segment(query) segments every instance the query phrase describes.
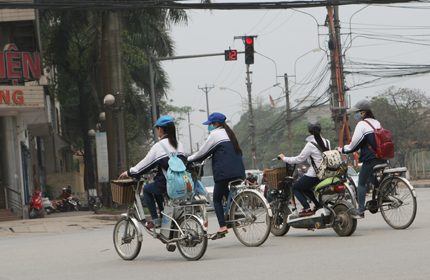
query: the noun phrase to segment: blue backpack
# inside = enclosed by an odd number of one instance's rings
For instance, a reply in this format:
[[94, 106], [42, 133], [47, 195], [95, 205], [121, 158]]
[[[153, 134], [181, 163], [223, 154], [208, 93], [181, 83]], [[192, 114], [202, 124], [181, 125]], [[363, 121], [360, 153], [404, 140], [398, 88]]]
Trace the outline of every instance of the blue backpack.
[[186, 167], [181, 159], [177, 157], [177, 152], [176, 150], [172, 156], [169, 151], [161, 141], [159, 142], [169, 157], [169, 162], [168, 160], [169, 167], [167, 171], [162, 169], [167, 181], [167, 192], [168, 196], [172, 199], [176, 199], [186, 197], [191, 195], [194, 191], [194, 186], [191, 175], [186, 171]]

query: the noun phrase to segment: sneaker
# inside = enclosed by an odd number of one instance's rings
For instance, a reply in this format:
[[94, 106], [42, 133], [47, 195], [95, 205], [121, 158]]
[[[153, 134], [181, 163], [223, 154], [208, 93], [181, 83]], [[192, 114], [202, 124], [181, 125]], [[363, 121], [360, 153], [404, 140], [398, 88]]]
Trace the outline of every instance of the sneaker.
[[298, 215], [301, 216], [310, 216], [314, 214], [315, 213], [314, 211], [310, 209], [306, 210], [302, 209], [301, 213], [300, 211]]
[[361, 211], [357, 210], [355, 215], [353, 217], [356, 219], [363, 219], [365, 216], [364, 211]]
[[155, 228], [160, 228], [162, 223], [162, 220], [160, 219], [157, 219], [153, 220], [153, 221]]
[[154, 224], [153, 221], [151, 221], [147, 223], [146, 227], [150, 229], [154, 228]]

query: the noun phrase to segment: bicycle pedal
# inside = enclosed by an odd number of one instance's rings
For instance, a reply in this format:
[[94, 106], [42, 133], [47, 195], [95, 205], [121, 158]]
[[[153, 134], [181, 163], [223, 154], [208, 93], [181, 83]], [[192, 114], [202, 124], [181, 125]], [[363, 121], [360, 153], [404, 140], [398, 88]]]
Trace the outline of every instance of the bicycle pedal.
[[176, 249], [176, 245], [171, 244], [167, 244], [169, 245], [166, 245], [166, 249], [170, 252], [174, 252]]

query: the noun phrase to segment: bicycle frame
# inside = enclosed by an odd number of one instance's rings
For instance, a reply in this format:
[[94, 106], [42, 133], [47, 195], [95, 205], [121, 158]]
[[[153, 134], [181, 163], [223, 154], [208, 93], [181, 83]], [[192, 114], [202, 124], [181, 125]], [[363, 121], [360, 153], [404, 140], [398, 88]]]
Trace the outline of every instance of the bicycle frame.
[[[172, 216], [168, 215], [163, 211], [162, 213], [164, 217], [171, 220], [176, 226], [177, 229], [169, 229], [170, 232], [180, 232], [181, 237], [177, 238], [170, 239], [160, 234], [162, 230], [167, 230], [163, 228], [150, 230], [145, 227], [143, 227], [141, 222], [146, 221], [145, 215], [144, 213], [139, 194], [143, 183], [141, 185], [139, 180], [135, 190], [133, 187], [135, 193], [134, 204], [134, 209], [136, 209], [136, 213], [139, 221], [135, 218], [134, 214], [130, 213], [131, 208], [126, 211], [128, 212], [121, 215], [128, 218], [135, 226], [137, 230], [137, 236], [139, 241], [143, 241], [143, 232], [142, 228], [145, 228], [146, 231], [156, 239], [160, 239], [165, 244], [172, 243], [182, 239], [184, 234], [175, 217], [183, 217], [186, 219], [192, 217], [196, 218], [202, 226], [205, 231], [207, 231], [207, 226], [203, 220], [200, 216], [194, 214], [186, 213], [186, 208], [191, 207], [201, 207], [201, 205], [186, 205], [182, 206], [176, 205], [175, 200], [171, 200], [170, 205], [173, 209], [173, 213]], [[128, 227], [128, 223], [126, 223], [126, 229], [124, 232], [125, 235]], [[206, 211], [203, 206], [203, 214], [206, 215]], [[122, 236], [125, 238], [127, 236]]]

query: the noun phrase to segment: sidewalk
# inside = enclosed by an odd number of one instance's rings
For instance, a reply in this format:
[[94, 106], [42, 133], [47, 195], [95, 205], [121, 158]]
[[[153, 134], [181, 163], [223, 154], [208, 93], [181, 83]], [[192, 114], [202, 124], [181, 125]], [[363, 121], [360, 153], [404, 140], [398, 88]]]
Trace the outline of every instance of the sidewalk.
[[430, 179], [424, 179], [422, 180], [418, 180], [410, 181], [410, 182], [414, 188], [430, 188]]
[[65, 232], [68, 232], [84, 230], [93, 230], [101, 228], [109, 227], [113, 228], [116, 222], [121, 216], [119, 215], [96, 215], [92, 212], [70, 212], [68, 216], [55, 217], [56, 214], [51, 214], [49, 217], [32, 219], [0, 222], [0, 238], [6, 238], [10, 237], [21, 236], [50, 233], [57, 234]]

